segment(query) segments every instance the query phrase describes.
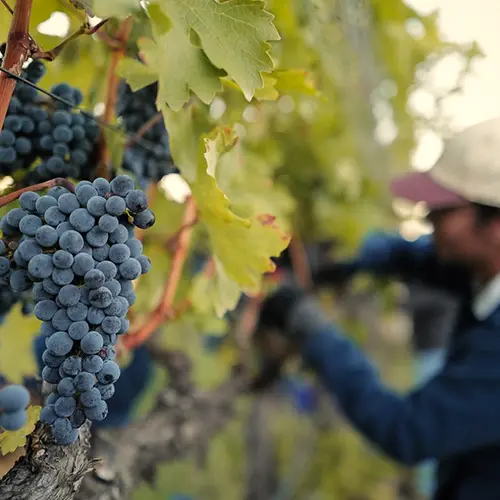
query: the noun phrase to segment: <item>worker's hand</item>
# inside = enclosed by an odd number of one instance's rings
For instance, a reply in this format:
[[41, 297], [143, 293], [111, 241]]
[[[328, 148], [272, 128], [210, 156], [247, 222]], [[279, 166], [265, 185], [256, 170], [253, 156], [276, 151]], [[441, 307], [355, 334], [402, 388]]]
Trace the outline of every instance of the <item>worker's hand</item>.
[[330, 262], [321, 266], [313, 271], [312, 276], [312, 280], [315, 286], [344, 287], [349, 281], [358, 271], [359, 265], [357, 261], [353, 260], [352, 261]]

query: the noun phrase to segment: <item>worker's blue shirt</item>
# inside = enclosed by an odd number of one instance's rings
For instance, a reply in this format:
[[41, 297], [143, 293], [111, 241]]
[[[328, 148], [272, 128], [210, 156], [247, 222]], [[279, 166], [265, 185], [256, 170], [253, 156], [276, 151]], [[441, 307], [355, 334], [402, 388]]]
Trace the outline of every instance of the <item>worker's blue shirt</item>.
[[470, 279], [463, 269], [438, 263], [431, 238], [424, 238], [414, 242], [408, 242], [397, 236], [381, 236], [377, 248], [360, 255], [359, 264], [361, 269], [375, 274], [399, 276], [408, 281], [412, 279], [434, 286], [444, 287], [460, 297], [461, 305], [444, 366], [441, 371], [424, 385], [406, 395], [398, 394], [382, 384], [375, 369], [360, 350], [334, 327], [328, 325], [311, 335], [303, 347], [305, 361], [317, 372], [354, 426], [368, 439], [392, 458], [406, 465], [413, 465], [429, 458], [436, 458], [439, 463], [435, 500], [496, 500], [500, 498], [500, 285], [499, 280], [486, 290], [480, 303], [475, 300]]

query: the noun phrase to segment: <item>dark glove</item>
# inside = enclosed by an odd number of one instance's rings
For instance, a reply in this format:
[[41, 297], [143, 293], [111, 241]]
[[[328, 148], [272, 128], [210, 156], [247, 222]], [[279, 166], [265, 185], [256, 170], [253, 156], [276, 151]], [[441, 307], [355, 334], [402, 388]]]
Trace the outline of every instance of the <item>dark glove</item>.
[[350, 260], [341, 262], [324, 264], [313, 272], [312, 277], [313, 283], [318, 286], [344, 286], [359, 270], [360, 266], [357, 260]]
[[291, 312], [300, 300], [306, 296], [305, 291], [299, 286], [291, 284], [292, 285], [283, 285], [265, 299], [261, 307], [259, 322], [259, 330], [263, 328], [268, 329], [275, 328], [284, 331], [286, 328], [287, 322]]

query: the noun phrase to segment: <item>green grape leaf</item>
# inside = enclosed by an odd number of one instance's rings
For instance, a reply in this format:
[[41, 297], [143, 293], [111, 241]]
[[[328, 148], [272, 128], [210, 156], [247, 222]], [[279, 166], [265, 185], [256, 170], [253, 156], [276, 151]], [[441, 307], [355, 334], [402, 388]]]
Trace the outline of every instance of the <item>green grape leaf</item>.
[[178, 25], [174, 25], [165, 33], [164, 28], [164, 15], [154, 4], [148, 8], [153, 28], [154, 41], [149, 39], [140, 39], [139, 46], [141, 53], [151, 69], [155, 69], [159, 82], [158, 103], [167, 103], [170, 108], [177, 111], [189, 100], [191, 90], [198, 96], [201, 101], [207, 104], [212, 101], [216, 93], [222, 90], [220, 79], [223, 73], [213, 66], [203, 51], [190, 42], [187, 31]]
[[13, 452], [20, 447], [24, 447], [27, 436], [31, 434], [34, 430], [37, 422], [38, 422], [41, 410], [41, 406], [31, 406], [26, 409], [28, 419], [26, 424], [21, 429], [14, 431], [3, 431], [0, 435], [0, 451], [3, 456]]
[[125, 79], [130, 87], [134, 92], [157, 81], [158, 79], [158, 73], [144, 64], [134, 59], [126, 58], [120, 61], [117, 67], [117, 74], [121, 77]]
[[123, 18], [128, 16], [141, 9], [139, 0], [93, 0], [93, 11], [96, 16], [103, 18], [114, 17], [119, 18]]
[[204, 52], [215, 67], [223, 69], [241, 88], [247, 100], [251, 100], [257, 88], [263, 88], [262, 72], [272, 72], [273, 62], [269, 54], [271, 46], [268, 42], [281, 39], [273, 23], [274, 16], [264, 9], [265, 3], [260, 0], [229, 0], [222, 2], [211, 0], [160, 0], [160, 4], [174, 24], [182, 28], [184, 32], [191, 30], [196, 32]]
[[[0, 328], [0, 372], [12, 383], [22, 383], [24, 376], [35, 373], [37, 369], [34, 357], [32, 353], [32, 343], [34, 338], [38, 333], [40, 326], [39, 320], [33, 316], [23, 316], [19, 306], [16, 306], [7, 316], [5, 321]], [[18, 353], [27, 353], [19, 357]]]
[[214, 258], [213, 264], [207, 271], [200, 273], [194, 278], [189, 296], [191, 302], [196, 311], [207, 313], [215, 310], [218, 317], [222, 317], [226, 311], [233, 310], [236, 306], [241, 293], [241, 289], [239, 285], [227, 276], [219, 259]]

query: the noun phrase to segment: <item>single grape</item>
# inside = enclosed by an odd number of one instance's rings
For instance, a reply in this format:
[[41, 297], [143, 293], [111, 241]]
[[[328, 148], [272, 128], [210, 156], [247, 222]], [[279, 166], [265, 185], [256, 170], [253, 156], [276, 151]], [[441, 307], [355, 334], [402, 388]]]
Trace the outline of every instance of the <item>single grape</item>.
[[155, 222], [155, 217], [153, 213], [150, 209], [146, 209], [146, 210], [137, 214], [134, 218], [134, 222], [135, 226], [141, 229], [147, 229], [153, 226]]
[[62, 331], [58, 331], [48, 338], [46, 344], [49, 351], [53, 354], [57, 356], [64, 356], [68, 354], [72, 350], [73, 346], [73, 341], [70, 336], [66, 332]]
[[125, 199], [127, 207], [131, 212], [136, 213], [142, 212], [148, 208], [148, 203], [146, 195], [143, 191], [137, 190], [132, 190], [127, 194]]
[[53, 404], [49, 404], [43, 408], [42, 409], [40, 413], [40, 421], [46, 423], [50, 425], [53, 424], [58, 417], [54, 410], [54, 408]]
[[59, 269], [69, 269], [73, 265], [74, 259], [72, 254], [65, 250], [57, 250], [52, 257], [52, 261], [55, 267]]
[[64, 213], [69, 215], [74, 211], [80, 208], [79, 202], [75, 195], [71, 193], [68, 193], [61, 195], [57, 201], [58, 207], [60, 211]]
[[[82, 236], [79, 232], [73, 230], [69, 230], [62, 233], [59, 239], [59, 245], [62, 249], [67, 251], [74, 255], [78, 254], [83, 248], [84, 244], [84, 240]], [[74, 212], [70, 215], [72, 215], [76, 212]]]
[[106, 179], [102, 178], [96, 178], [93, 182], [93, 186], [101, 197], [110, 192], [111, 190], [110, 184]]
[[111, 246], [109, 253], [109, 260], [116, 264], [121, 264], [126, 262], [130, 257], [130, 250], [128, 246], [124, 244], [116, 244]]
[[[105, 282], [115, 278], [117, 274], [118, 271], [116, 266], [113, 262], [109, 261], [104, 261], [97, 264], [96, 269], [100, 271], [104, 274], [105, 278]], [[120, 288], [121, 290], [121, 285]]]
[[129, 280], [135, 280], [140, 276], [142, 272], [142, 268], [139, 262], [134, 258], [129, 258], [128, 260], [119, 265], [119, 271], [122, 277]]
[[119, 379], [120, 375], [120, 369], [117, 363], [107, 360], [109, 361], [104, 361], [101, 369], [96, 375], [98, 381], [103, 384], [115, 383]]
[[75, 275], [80, 276], [84, 276], [90, 271], [94, 269], [95, 264], [93, 258], [89, 255], [80, 253], [75, 256], [73, 265], [72, 269]]
[[44, 225], [37, 230], [35, 234], [35, 238], [38, 244], [44, 248], [48, 248], [52, 247], [57, 243], [58, 239], [58, 235], [57, 230], [50, 226]]
[[[82, 369], [82, 359], [77, 356], [71, 356], [63, 360], [63, 369], [67, 375], [74, 377], [80, 373]], [[71, 337], [71, 332], [70, 335]], [[73, 339], [76, 340], [78, 339]]]
[[96, 381], [95, 376], [87, 371], [83, 371], [74, 377], [74, 384], [78, 392], [86, 391], [90, 390], [94, 385]]
[[100, 391], [94, 387], [89, 390], [81, 393], [80, 398], [81, 403], [84, 407], [89, 408], [97, 406], [102, 400]]
[[69, 217], [69, 222], [78, 232], [83, 233], [90, 231], [94, 227], [95, 223], [95, 218], [90, 214], [86, 208], [78, 208], [77, 210], [73, 211]]
[[[61, 380], [58, 384], [57, 389], [59, 395], [65, 397], [71, 397], [75, 395], [77, 391], [74, 385], [73, 380], [72, 378], [66, 377]], [[63, 365], [63, 369], [64, 371], [64, 367]]]
[[30, 401], [30, 395], [27, 389], [20, 385], [9, 385], [1, 390], [0, 391], [0, 410], [7, 412], [15, 412], [22, 409], [25, 409], [28, 405]]
[[79, 341], [88, 333], [89, 329], [87, 322], [83, 321], [78, 321], [71, 324], [68, 329], [68, 333], [71, 338], [76, 341]]
[[84, 371], [87, 372], [95, 374], [99, 372], [101, 369], [103, 365], [103, 361], [99, 356], [95, 355], [91, 355], [84, 358], [82, 366]]
[[89, 294], [89, 300], [92, 306], [102, 309], [108, 307], [111, 303], [113, 298], [112, 293], [108, 289], [102, 286], [98, 288], [93, 290]]
[[94, 331], [89, 331], [83, 338], [80, 342], [80, 347], [85, 354], [89, 355], [93, 354], [97, 354], [101, 349], [103, 345], [103, 341], [102, 337], [99, 333]]
[[125, 175], [119, 175], [112, 180], [110, 184], [111, 190], [113, 193], [121, 197], [125, 197], [128, 193], [134, 189], [134, 184], [131, 178]]
[[80, 321], [84, 321], [87, 317], [88, 311], [88, 307], [84, 303], [80, 301], [76, 305], [68, 307], [66, 311], [69, 319], [76, 322]]
[[98, 224], [100, 229], [104, 231], [104, 232], [111, 233], [117, 228], [119, 224], [118, 219], [114, 216], [108, 214], [104, 214], [106, 215], [101, 216]]
[[64, 307], [68, 307], [76, 305], [79, 301], [81, 296], [80, 289], [74, 285], [69, 284], [62, 287], [57, 297], [61, 303]]
[[0, 426], [5, 430], [9, 431], [13, 431], [21, 429], [27, 422], [27, 414], [24, 409], [13, 412], [5, 412], [0, 415]]
[[124, 199], [118, 196], [111, 196], [106, 202], [106, 210], [109, 215], [119, 216], [124, 214], [126, 210], [126, 203]]
[[101, 400], [98, 405], [93, 407], [84, 409], [85, 416], [90, 420], [99, 422], [105, 419], [108, 413], [108, 407], [105, 401]]
[[87, 209], [92, 216], [97, 217], [102, 216], [106, 214], [106, 199], [100, 196], [92, 196], [87, 203]]
[[36, 209], [37, 213], [43, 216], [48, 209], [52, 207], [57, 206], [57, 201], [54, 197], [46, 195], [44, 195], [39, 198], [36, 203]]
[[31, 237], [35, 236], [37, 230], [43, 225], [43, 221], [35, 215], [27, 215], [21, 219], [19, 223], [19, 230], [24, 234]]

